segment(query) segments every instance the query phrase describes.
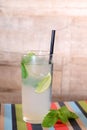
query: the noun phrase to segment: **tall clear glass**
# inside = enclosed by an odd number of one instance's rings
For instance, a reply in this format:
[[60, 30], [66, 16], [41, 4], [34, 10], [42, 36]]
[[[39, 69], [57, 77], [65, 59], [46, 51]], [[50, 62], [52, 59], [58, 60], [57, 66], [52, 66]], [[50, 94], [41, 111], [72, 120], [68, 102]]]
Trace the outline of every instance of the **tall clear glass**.
[[21, 61], [22, 71], [22, 101], [23, 119], [24, 121], [29, 122], [33, 124], [37, 124], [42, 122], [43, 119], [45, 114], [47, 114], [49, 109], [50, 109], [51, 99], [51, 94], [52, 76], [52, 63], [49, 61], [50, 57], [49, 52], [41, 51], [30, 51], [22, 57], [22, 63]]

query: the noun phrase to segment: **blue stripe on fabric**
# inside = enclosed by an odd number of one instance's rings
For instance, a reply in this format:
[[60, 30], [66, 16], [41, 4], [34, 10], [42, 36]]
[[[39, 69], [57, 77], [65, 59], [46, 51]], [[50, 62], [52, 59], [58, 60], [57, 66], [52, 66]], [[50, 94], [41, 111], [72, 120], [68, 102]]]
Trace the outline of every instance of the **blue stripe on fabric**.
[[72, 108], [74, 111], [78, 116], [81, 120], [87, 129], [87, 119], [83, 114], [76, 104], [73, 102], [68, 102], [68, 103]]
[[11, 108], [11, 104], [5, 104], [4, 107], [4, 118], [5, 116], [4, 123], [4, 130], [12, 130], [12, 117]]
[[55, 130], [54, 127], [50, 127], [52, 128], [49, 128], [49, 130]]

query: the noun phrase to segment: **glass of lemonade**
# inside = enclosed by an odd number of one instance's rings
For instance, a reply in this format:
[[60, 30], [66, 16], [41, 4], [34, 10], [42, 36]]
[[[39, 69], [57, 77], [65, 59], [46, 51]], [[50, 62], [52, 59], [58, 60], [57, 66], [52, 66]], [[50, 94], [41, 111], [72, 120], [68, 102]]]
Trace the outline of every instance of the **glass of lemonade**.
[[22, 73], [22, 101], [23, 119], [26, 123], [27, 122], [34, 124], [36, 124], [41, 123], [44, 117], [48, 112], [49, 108], [50, 110], [51, 98], [51, 94], [52, 76], [52, 63], [48, 61], [50, 56], [49, 52], [43, 51], [30, 51], [22, 57], [21, 67]]

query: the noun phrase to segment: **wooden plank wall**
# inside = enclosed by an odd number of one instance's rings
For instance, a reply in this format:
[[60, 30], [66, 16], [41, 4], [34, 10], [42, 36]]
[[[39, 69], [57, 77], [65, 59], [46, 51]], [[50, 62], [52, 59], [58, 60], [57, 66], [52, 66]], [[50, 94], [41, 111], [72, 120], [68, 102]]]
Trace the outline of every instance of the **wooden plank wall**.
[[[19, 102], [21, 93], [20, 92], [21, 85], [20, 70], [19, 64], [20, 60], [20, 58], [19, 54], [23, 53], [25, 51], [33, 49], [49, 50], [50, 46], [50, 41], [51, 31], [52, 29], [56, 29], [56, 33], [55, 46], [54, 51], [59, 54], [58, 55], [57, 59], [58, 63], [58, 71], [57, 76], [58, 74], [59, 78], [58, 86], [54, 85], [53, 92], [54, 97], [57, 96], [65, 95], [67, 97], [72, 90], [73, 92], [72, 97], [76, 96], [76, 91], [73, 91], [73, 85], [75, 89], [77, 86], [77, 91], [79, 91], [79, 95], [82, 96], [81, 94], [82, 90], [85, 96], [87, 88], [86, 90], [87, 79], [86, 81], [87, 73], [86, 75], [87, 67], [87, 61], [86, 63], [87, 57], [87, 0], [47, 0], [49, 1], [43, 0], [36, 0], [14, 0], [16, 1], [8, 0], [0, 0], [0, 92], [0, 97], [1, 97], [0, 101], [7, 101], [7, 96], [5, 97], [6, 93], [7, 95], [11, 94], [12, 99], [8, 101], [13, 101], [14, 97], [15, 97], [19, 98], [15, 100]], [[7, 90], [13, 91], [13, 94], [12, 92], [8, 94]], [[82, 89], [79, 90], [79, 86], [81, 88], [82, 85]], [[18, 92], [17, 96], [16, 97], [16, 92]], [[78, 77], [79, 74], [79, 79]], [[55, 90], [57, 89], [58, 91]]]

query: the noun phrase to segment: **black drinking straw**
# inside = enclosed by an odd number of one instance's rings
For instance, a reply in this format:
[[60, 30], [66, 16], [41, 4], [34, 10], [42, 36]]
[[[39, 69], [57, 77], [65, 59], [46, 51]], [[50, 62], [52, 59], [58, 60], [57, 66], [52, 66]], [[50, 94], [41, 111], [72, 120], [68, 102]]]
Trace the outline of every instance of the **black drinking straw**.
[[49, 63], [50, 65], [52, 61], [52, 57], [54, 49], [55, 36], [55, 32], [57, 31], [53, 30], [52, 31], [51, 38], [50, 51]]

